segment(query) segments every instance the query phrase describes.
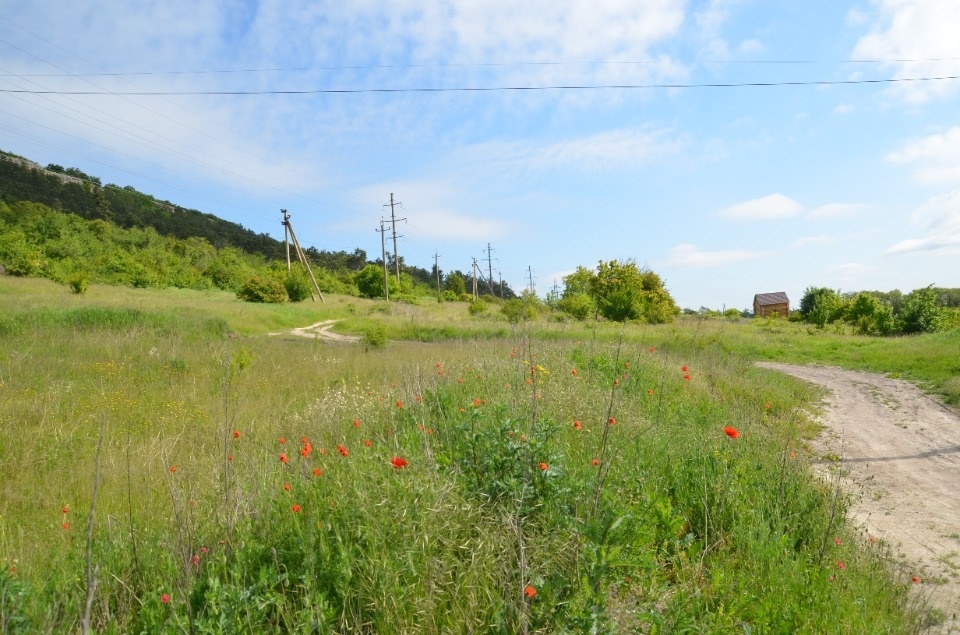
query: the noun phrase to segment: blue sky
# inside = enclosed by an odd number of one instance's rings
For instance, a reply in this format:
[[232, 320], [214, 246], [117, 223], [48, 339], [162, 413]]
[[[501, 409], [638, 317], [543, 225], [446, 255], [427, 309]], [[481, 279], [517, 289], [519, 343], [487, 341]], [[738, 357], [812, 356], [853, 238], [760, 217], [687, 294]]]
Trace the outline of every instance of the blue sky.
[[[907, 291], [930, 284], [960, 288], [960, 80], [769, 86], [279, 94], [275, 91], [830, 82], [960, 76], [960, 4], [954, 0], [690, 0], [411, 0], [164, 1], [0, 1], [0, 147], [44, 164], [57, 163], [282, 237], [279, 208], [288, 208], [302, 243], [329, 250], [364, 248], [373, 259], [380, 251], [379, 224], [392, 193], [401, 202], [398, 252], [410, 264], [467, 270], [492, 245], [493, 269], [519, 291], [532, 273], [538, 293], [544, 294], [579, 265], [594, 267], [600, 259], [631, 259], [658, 272], [681, 307], [749, 307], [754, 293], [785, 291], [796, 304], [806, 286]], [[253, 95], [196, 94], [218, 92], [264, 92]]]

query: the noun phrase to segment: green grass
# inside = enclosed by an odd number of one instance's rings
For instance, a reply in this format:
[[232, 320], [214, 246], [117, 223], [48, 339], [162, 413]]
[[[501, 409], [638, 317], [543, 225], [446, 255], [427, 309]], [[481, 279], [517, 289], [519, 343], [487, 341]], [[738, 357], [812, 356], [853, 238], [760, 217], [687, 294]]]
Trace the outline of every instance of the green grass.
[[[803, 413], [819, 394], [805, 383], [751, 366], [751, 356], [785, 347], [799, 356], [801, 333], [763, 345], [766, 334], [742, 325], [679, 324], [673, 327], [627, 327], [618, 349], [619, 327], [544, 322], [514, 327], [493, 317], [472, 319], [463, 304], [386, 305], [349, 298], [329, 298], [326, 306], [248, 306], [224, 294], [91, 287], [86, 297], [46, 282], [2, 278], [0, 300], [9, 310], [0, 321], [0, 597], [3, 632], [76, 631], [87, 599], [87, 516], [98, 485], [90, 557], [97, 570], [91, 625], [104, 632], [271, 632], [275, 631], [482, 632], [912, 632], [923, 616], [908, 609], [907, 587], [894, 581], [887, 555], [830, 515], [836, 492], [812, 477], [803, 443], [816, 429]], [[353, 333], [382, 322], [391, 340], [382, 350], [264, 334], [338, 317]], [[728, 438], [724, 426], [737, 427], [740, 438]]]

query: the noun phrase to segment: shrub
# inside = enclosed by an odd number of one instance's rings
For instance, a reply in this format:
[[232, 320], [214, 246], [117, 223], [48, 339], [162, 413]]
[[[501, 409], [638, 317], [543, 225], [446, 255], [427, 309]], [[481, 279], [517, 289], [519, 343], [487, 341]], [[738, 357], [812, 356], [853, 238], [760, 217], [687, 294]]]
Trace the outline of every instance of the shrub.
[[943, 308], [940, 306], [938, 294], [931, 286], [915, 290], [906, 296], [900, 317], [902, 332], [909, 333], [935, 332], [943, 328], [944, 316]]
[[488, 309], [488, 305], [486, 301], [482, 298], [475, 301], [470, 302], [468, 309], [470, 315], [479, 315], [485, 313]]
[[572, 316], [578, 320], [584, 321], [593, 316], [596, 310], [596, 306], [592, 298], [587, 293], [577, 293], [566, 295], [559, 300], [558, 304], [558, 308], [562, 311]]
[[286, 301], [287, 297], [287, 291], [279, 280], [261, 275], [256, 275], [246, 282], [237, 294], [238, 299], [250, 302], [271, 303], [282, 303]]
[[88, 287], [87, 282], [87, 276], [84, 274], [76, 274], [68, 280], [68, 285], [72, 293], [79, 295], [82, 295], [86, 293]]
[[386, 347], [387, 335], [386, 326], [380, 322], [372, 325], [365, 330], [362, 338], [362, 342], [366, 350], [375, 349], [380, 349]]
[[299, 263], [285, 274], [283, 283], [289, 300], [293, 302], [300, 302], [312, 296], [312, 285], [303, 267]]

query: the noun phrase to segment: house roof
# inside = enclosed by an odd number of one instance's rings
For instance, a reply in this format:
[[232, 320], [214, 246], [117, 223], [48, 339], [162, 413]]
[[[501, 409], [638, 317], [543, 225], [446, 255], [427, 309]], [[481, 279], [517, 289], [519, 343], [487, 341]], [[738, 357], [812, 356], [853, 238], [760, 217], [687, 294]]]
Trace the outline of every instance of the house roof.
[[774, 292], [772, 293], [764, 293], [755, 295], [754, 301], [759, 305], [785, 304], [789, 304], [789, 300], [785, 292]]

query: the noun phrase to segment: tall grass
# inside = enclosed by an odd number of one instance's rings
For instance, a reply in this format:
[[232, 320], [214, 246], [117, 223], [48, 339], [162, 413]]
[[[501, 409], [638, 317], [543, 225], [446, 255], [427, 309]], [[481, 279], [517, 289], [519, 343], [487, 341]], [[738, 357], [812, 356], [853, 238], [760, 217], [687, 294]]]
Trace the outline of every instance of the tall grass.
[[[907, 608], [906, 587], [892, 579], [884, 552], [832, 517], [835, 491], [811, 476], [802, 439], [815, 429], [802, 413], [816, 395], [803, 383], [753, 367], [747, 358], [731, 353], [725, 338], [681, 329], [628, 329], [619, 348], [614, 330], [562, 325], [509, 331], [505, 337], [391, 345], [370, 351], [289, 337], [224, 337], [223, 321], [203, 314], [203, 300], [192, 299], [196, 310], [141, 308], [129, 311], [107, 302], [47, 307], [21, 299], [16, 326], [0, 333], [0, 601], [3, 629], [12, 632], [77, 630], [88, 598], [86, 516], [100, 472], [90, 554], [98, 579], [91, 609], [92, 629], [113, 632], [367, 631], [372, 632], [731, 632], [910, 632], [921, 619]], [[96, 456], [101, 421], [105, 426], [98, 471]], [[352, 319], [370, 319], [356, 303]]]

